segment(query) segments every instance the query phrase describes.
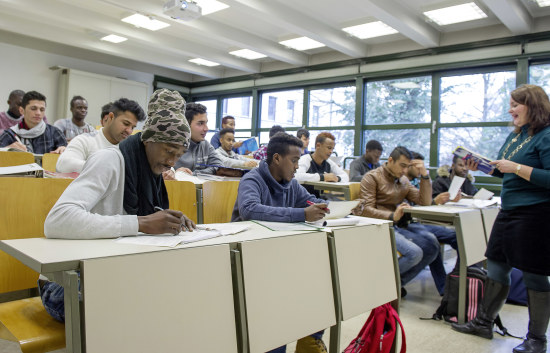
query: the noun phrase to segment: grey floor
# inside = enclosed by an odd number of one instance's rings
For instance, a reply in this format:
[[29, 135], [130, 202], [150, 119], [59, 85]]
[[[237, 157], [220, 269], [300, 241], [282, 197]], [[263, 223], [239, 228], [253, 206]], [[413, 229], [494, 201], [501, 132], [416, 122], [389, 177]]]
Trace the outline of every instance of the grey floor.
[[[436, 290], [429, 270], [425, 269], [417, 278], [406, 286], [408, 295], [401, 301], [400, 314], [405, 330], [407, 346], [407, 352], [414, 353], [481, 353], [490, 352], [498, 353], [502, 352], [510, 353], [515, 346], [522, 342], [518, 339], [496, 335], [493, 341], [461, 334], [451, 330], [450, 325], [446, 323], [429, 320], [420, 320], [419, 317], [430, 317], [439, 305], [441, 299]], [[528, 319], [526, 307], [505, 304], [501, 313], [502, 321], [512, 334], [521, 336], [525, 335]], [[347, 345], [356, 336], [368, 315], [368, 313], [344, 322], [341, 340], [341, 352]], [[20, 352], [18, 346], [11, 342], [0, 340], [0, 353], [11, 353]], [[454, 250], [449, 249], [445, 253], [445, 263], [448, 270], [455, 264]], [[287, 345], [287, 352], [294, 352], [295, 342]], [[327, 330], [324, 339], [328, 347], [329, 342]], [[55, 353], [65, 352], [64, 350], [60, 350]]]

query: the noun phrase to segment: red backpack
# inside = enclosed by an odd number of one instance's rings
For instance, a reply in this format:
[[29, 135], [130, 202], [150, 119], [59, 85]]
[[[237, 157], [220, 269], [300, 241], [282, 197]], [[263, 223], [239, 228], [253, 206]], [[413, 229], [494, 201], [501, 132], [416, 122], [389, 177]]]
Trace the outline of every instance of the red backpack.
[[401, 353], [406, 353], [406, 340], [403, 326], [397, 313], [390, 303], [386, 303], [372, 310], [368, 318], [356, 338], [352, 340], [343, 353], [389, 353], [394, 343], [397, 330], [396, 323], [399, 323], [402, 335], [402, 340]]

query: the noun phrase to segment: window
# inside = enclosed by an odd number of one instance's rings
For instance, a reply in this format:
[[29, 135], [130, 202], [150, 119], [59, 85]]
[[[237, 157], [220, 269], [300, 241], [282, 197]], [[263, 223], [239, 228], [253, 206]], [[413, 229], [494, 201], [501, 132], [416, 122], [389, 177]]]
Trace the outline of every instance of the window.
[[324, 131], [327, 131], [333, 134], [336, 138], [334, 152], [339, 156], [353, 156], [354, 142], [354, 138], [355, 134], [354, 130], [331, 130], [329, 127], [325, 130], [310, 130], [310, 141], [308, 151], [315, 151], [315, 140], [318, 134]]
[[376, 124], [402, 124], [429, 123], [431, 119], [431, 85], [432, 81], [430, 76], [368, 82], [366, 86], [365, 124], [369, 125]]
[[211, 130], [214, 130], [216, 126], [217, 108], [217, 98], [212, 100], [197, 101], [194, 103], [198, 103], [204, 105], [207, 109], [208, 125]]
[[366, 130], [364, 133], [364, 142], [362, 151], [364, 151], [367, 142], [373, 139], [379, 141], [382, 145], [384, 149], [381, 158], [383, 159], [387, 159], [394, 148], [400, 145], [423, 155], [425, 159], [426, 166], [429, 166], [430, 154], [430, 129], [388, 129], [386, 130]]
[[250, 96], [241, 97], [227, 98], [223, 99], [222, 104], [223, 109], [222, 113], [222, 117], [229, 115], [235, 117], [235, 129], [251, 130], [252, 126], [252, 117], [250, 113], [252, 110], [252, 100]]
[[319, 127], [346, 126], [355, 126], [355, 98], [356, 90], [355, 86], [348, 86], [346, 87], [341, 87], [322, 89], [316, 89], [309, 92], [310, 107], [309, 112], [309, 126]]
[[280, 125], [284, 127], [298, 127], [302, 126], [303, 106], [303, 89], [292, 90], [273, 92], [261, 93], [261, 101], [260, 128], [270, 128], [274, 125]]
[[541, 64], [537, 65], [530, 66], [529, 76], [530, 74], [529, 82], [536, 85], [540, 86], [544, 89], [546, 93], [550, 95], [550, 64]]

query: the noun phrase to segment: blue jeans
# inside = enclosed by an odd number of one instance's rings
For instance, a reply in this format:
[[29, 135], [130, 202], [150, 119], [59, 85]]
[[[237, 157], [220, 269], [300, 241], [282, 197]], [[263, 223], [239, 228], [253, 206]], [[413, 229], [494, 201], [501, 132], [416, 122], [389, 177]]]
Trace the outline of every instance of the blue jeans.
[[[420, 273], [425, 267], [433, 262], [437, 257], [439, 253], [439, 243], [435, 235], [428, 231], [427, 231], [422, 225], [418, 225], [412, 228], [402, 228], [395, 226], [396, 240], [396, 246], [398, 251], [401, 252], [398, 245], [401, 241], [401, 246], [405, 245], [406, 250], [415, 248], [410, 244], [412, 243], [421, 249], [421, 259], [418, 263], [407, 269], [401, 268], [401, 263], [400, 263], [401, 285], [404, 285], [410, 281]], [[403, 243], [403, 238], [409, 242], [407, 243]], [[399, 235], [403, 237], [398, 241]]]
[[64, 288], [60, 285], [54, 282], [46, 281], [43, 285], [41, 289], [40, 285], [40, 281], [38, 282], [39, 294], [46, 311], [56, 320], [61, 322], [65, 322], [64, 297]]
[[[422, 228], [435, 235], [439, 243], [447, 244], [457, 251], [457, 245], [456, 232], [452, 229], [447, 228], [443, 226], [426, 224], [410, 223], [407, 229], [414, 231], [418, 231], [418, 229]], [[440, 295], [443, 295], [446, 278], [446, 274], [441, 253], [439, 251], [436, 259], [429, 265], [436, 287]], [[457, 255], [457, 260], [455, 267], [459, 264], [459, 258]]]
[[[266, 353], [285, 353], [286, 351], [286, 345], [285, 345], [278, 348], [272, 350]], [[324, 331], [323, 329], [322, 331], [320, 331], [311, 335], [310, 336], [321, 341]]]

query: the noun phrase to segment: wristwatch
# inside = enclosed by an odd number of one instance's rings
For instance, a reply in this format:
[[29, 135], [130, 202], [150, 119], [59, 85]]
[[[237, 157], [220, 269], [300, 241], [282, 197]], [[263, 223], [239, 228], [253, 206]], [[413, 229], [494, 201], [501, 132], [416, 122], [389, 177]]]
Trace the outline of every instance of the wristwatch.
[[423, 179], [427, 179], [425, 180], [430, 179], [430, 177], [428, 173], [426, 176], [421, 176], [423, 175], [419, 176]]
[[515, 174], [518, 175], [519, 175], [520, 169], [521, 171], [522, 166], [521, 164], [517, 164]]

